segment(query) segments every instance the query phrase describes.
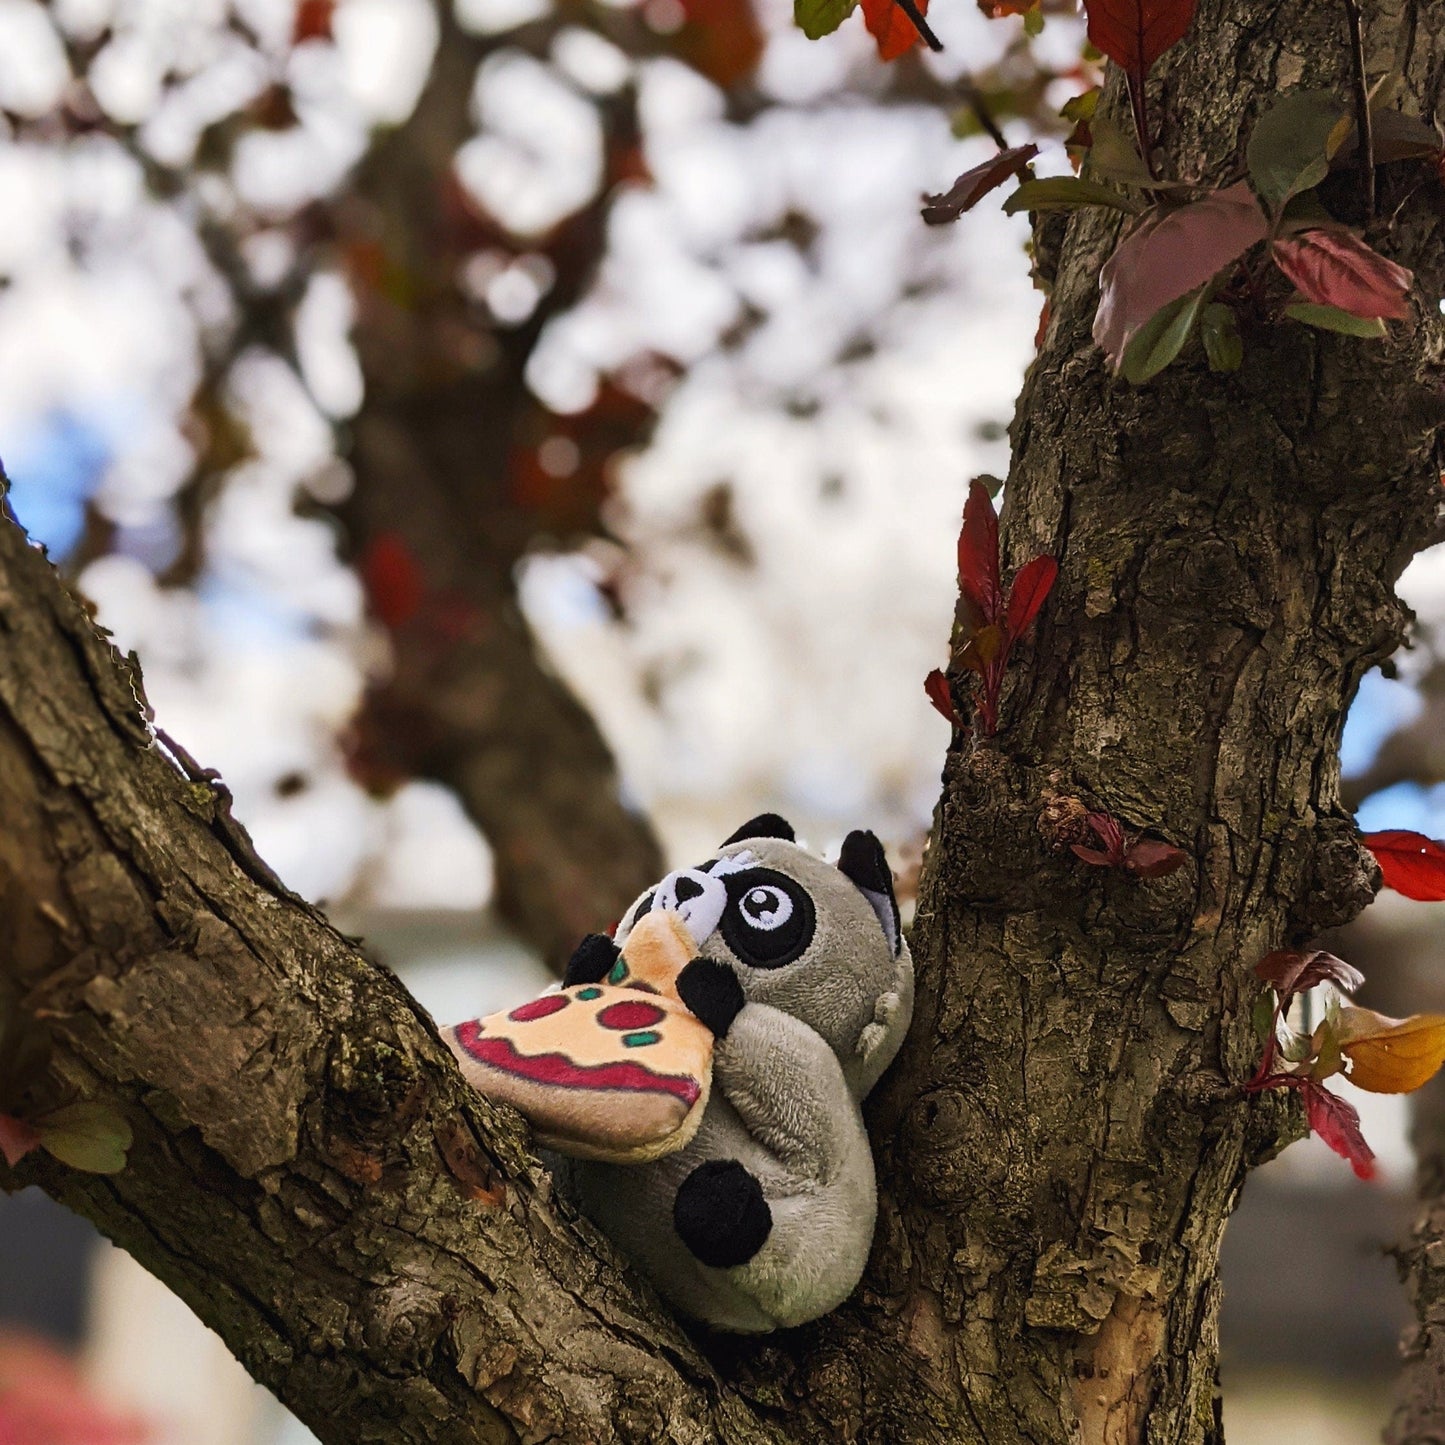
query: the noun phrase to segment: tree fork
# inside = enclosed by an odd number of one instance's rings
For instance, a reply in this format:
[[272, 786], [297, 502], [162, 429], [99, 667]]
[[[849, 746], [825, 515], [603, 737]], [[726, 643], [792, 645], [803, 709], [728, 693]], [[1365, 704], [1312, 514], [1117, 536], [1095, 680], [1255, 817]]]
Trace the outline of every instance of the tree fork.
[[71, 1096], [113, 1102], [136, 1130], [127, 1168], [109, 1178], [78, 1173], [38, 1154], [0, 1175], [0, 1188], [37, 1183], [94, 1222], [181, 1295], [247, 1365], [327, 1442], [587, 1440], [768, 1442], [779, 1438], [744, 1407], [595, 1231], [553, 1202], [548, 1174], [527, 1154], [520, 1122], [467, 1089], [429, 1019], [387, 970], [365, 959], [314, 910], [275, 884], [211, 785], [182, 775], [151, 738], [138, 696], [139, 672], [124, 665], [7, 514], [0, 536], [0, 967], [53, 1037], [52, 1069], [34, 1110]]

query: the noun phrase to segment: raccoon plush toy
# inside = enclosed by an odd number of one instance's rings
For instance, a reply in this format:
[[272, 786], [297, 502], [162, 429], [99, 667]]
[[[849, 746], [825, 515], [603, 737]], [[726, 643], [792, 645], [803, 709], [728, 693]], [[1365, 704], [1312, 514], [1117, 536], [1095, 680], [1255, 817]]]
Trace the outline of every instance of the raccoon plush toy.
[[575, 952], [562, 987], [512, 1011], [445, 1031], [468, 1079], [485, 1092], [514, 1102], [532, 1121], [542, 1141], [570, 1157], [565, 1171], [580, 1206], [681, 1310], [720, 1329], [758, 1333], [811, 1320], [839, 1305], [859, 1282], [870, 1248], [877, 1206], [873, 1163], [859, 1105], [897, 1053], [911, 1020], [914, 981], [883, 849], [871, 832], [849, 833], [835, 866], [805, 851], [783, 819], [765, 814], [738, 830], [708, 862], [671, 873], [631, 906], [612, 940], [593, 934]]

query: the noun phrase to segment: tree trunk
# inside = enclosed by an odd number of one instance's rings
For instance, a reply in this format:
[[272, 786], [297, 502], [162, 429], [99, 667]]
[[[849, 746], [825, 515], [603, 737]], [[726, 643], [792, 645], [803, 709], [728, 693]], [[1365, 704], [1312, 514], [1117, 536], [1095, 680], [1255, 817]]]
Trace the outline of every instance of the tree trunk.
[[[494, 850], [498, 913], [559, 969], [581, 935], [607, 927], [663, 869], [662, 853], [645, 816], [622, 801], [614, 758], [595, 722], [546, 662], [516, 603], [515, 572], [529, 548], [596, 533], [603, 488], [584, 466], [575, 477], [524, 487], [518, 466], [562, 426], [527, 386], [525, 366], [547, 321], [567, 311], [587, 291], [603, 254], [613, 173], [638, 147], [632, 87], [598, 104], [606, 176], [595, 199], [545, 237], [524, 245], [467, 206], [453, 161], [474, 126], [469, 100], [480, 62], [519, 37], [476, 38], [459, 28], [449, 1], [437, 7], [442, 34], [423, 95], [408, 120], [378, 142], [335, 210], [341, 259], [349, 266], [359, 304], [355, 341], [365, 380], [365, 400], [353, 424], [350, 453], [356, 488], [339, 510], [354, 551], [364, 555], [382, 539], [403, 547], [421, 574], [429, 597], [418, 617], [392, 621], [394, 672], [369, 692], [360, 726], [365, 767], [388, 776], [429, 776], [453, 789]], [[463, 263], [486, 241], [494, 252], [526, 252], [552, 267], [554, 280], [526, 322], [510, 328], [496, 323], [462, 284]], [[653, 414], [639, 402], [594, 429], [594, 444], [609, 453], [642, 443]], [[539, 24], [523, 34], [542, 55], [561, 24]]]
[[[881, 1225], [868, 1278], [850, 1304], [818, 1324], [762, 1341], [688, 1340], [589, 1230], [559, 1213], [511, 1118], [469, 1096], [407, 995], [267, 876], [205, 782], [181, 779], [146, 741], [128, 687], [36, 555], [0, 528], [0, 949], [56, 1035], [52, 1088], [123, 1101], [138, 1130], [128, 1169], [104, 1181], [29, 1161], [0, 1181], [39, 1181], [98, 1222], [171, 1283], [325, 1440], [782, 1440], [1193, 1445], [1222, 1439], [1215, 1397], [1219, 1238], [1247, 1167], [1300, 1129], [1287, 1101], [1241, 1094], [1259, 1050], [1249, 1019], [1259, 957], [1345, 920], [1369, 899], [1375, 875], [1339, 802], [1336, 752], [1343, 712], [1363, 672], [1395, 647], [1405, 618], [1390, 586], [1433, 523], [1439, 487], [1445, 243], [1438, 184], [1406, 166], [1383, 170], [1378, 245], [1418, 271], [1414, 318], [1377, 344], [1282, 325], [1253, 331], [1242, 371], [1215, 377], [1189, 355], [1142, 391], [1109, 379], [1088, 335], [1110, 223], [1092, 215], [1069, 223], [1047, 338], [1020, 400], [1005, 522], [1011, 562], [1051, 551], [1062, 568], [1040, 630], [1013, 663], [998, 739], [951, 747], [914, 936], [920, 996], [910, 1043], [869, 1109], [880, 1161]], [[1229, 175], [1253, 118], [1285, 87], [1351, 87], [1343, 7], [1207, 0], [1154, 91], [1170, 165], [1180, 174]], [[1440, 7], [1403, 1], [1370, 17], [1370, 72], [1398, 65], [1421, 112], [1438, 113], [1445, 35]], [[1067, 851], [1086, 805], [1163, 835], [1190, 854], [1185, 869], [1151, 883], [1083, 866]]]

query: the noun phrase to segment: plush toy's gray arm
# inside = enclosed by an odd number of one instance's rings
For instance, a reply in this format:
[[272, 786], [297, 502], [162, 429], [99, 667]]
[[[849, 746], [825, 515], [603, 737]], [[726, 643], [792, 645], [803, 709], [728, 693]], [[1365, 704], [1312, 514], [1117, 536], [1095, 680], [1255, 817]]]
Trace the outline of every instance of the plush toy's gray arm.
[[814, 1030], [787, 1014], [765, 1004], [750, 1002], [740, 1010], [724, 1038], [718, 1039], [714, 1060], [714, 1082], [737, 1112], [751, 1135], [797, 1175], [828, 1183], [841, 1166], [857, 1126], [857, 1107], [833, 1051]]

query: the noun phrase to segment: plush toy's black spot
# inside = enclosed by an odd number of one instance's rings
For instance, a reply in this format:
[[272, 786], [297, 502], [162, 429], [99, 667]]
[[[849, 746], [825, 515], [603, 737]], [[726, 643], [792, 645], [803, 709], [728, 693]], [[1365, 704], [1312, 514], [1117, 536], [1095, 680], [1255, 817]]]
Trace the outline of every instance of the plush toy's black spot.
[[566, 966], [564, 981], [565, 986], [602, 982], [613, 968], [620, 955], [620, 951], [615, 943], [604, 935], [594, 933], [586, 936], [577, 947]]
[[754, 818], [743, 825], [724, 841], [722, 846], [726, 847], [752, 838], [779, 838], [790, 842], [795, 841], [795, 830], [785, 819], [774, 813], [765, 813]]
[[675, 1197], [673, 1215], [675, 1228], [682, 1241], [700, 1262], [711, 1267], [727, 1268], [745, 1264], [760, 1251], [772, 1229], [772, 1216], [758, 1180], [737, 1160], [709, 1160], [697, 1166], [682, 1182]]
[[693, 878], [684, 875], [677, 877], [674, 886], [674, 896], [677, 903], [681, 904], [695, 897], [701, 896], [705, 890], [704, 885]]
[[741, 984], [735, 972], [728, 964], [707, 958], [697, 958], [686, 964], [677, 977], [677, 992], [684, 1005], [719, 1038], [725, 1037], [745, 1001]]

